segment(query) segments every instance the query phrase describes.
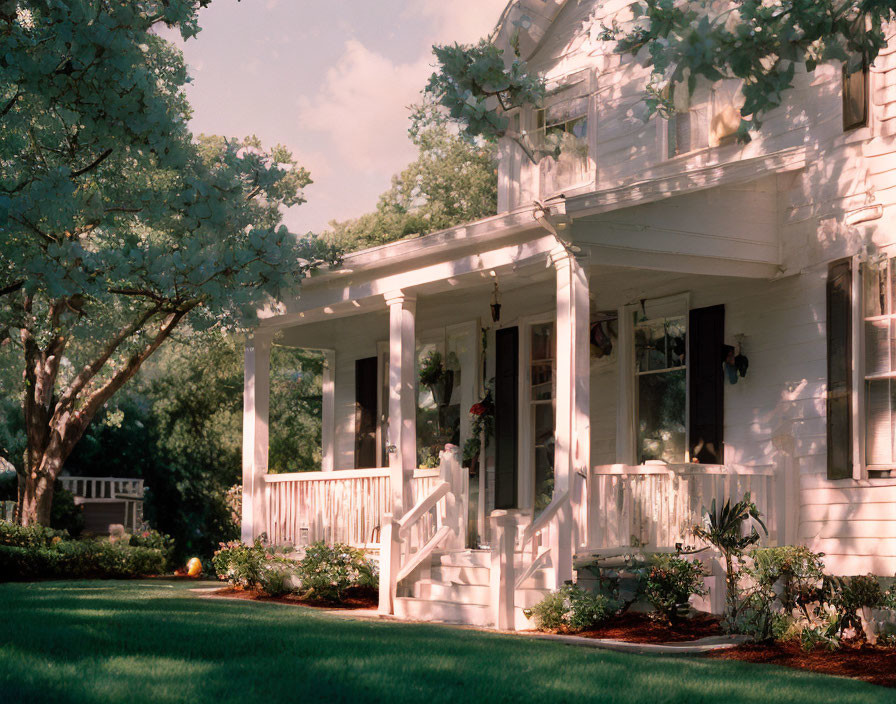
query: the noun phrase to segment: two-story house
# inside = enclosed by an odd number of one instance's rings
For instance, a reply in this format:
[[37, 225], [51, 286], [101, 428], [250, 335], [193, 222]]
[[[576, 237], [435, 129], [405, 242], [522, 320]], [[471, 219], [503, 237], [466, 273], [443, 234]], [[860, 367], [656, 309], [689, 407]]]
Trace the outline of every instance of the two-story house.
[[[246, 350], [243, 537], [265, 534], [273, 542], [342, 541], [380, 549], [382, 612], [507, 627], [525, 625], [520, 610], [572, 577], [576, 566], [593, 555], [693, 543], [687, 531], [713, 499], [740, 498], [748, 490], [767, 520], [770, 543], [801, 543], [824, 553], [831, 573], [893, 575], [896, 567], [896, 210], [896, 59], [888, 47], [868, 70], [848, 76], [834, 63], [803, 75], [748, 145], [735, 142], [739, 86], [728, 82], [701, 86], [673, 118], [647, 117], [643, 94], [650, 70], [599, 38], [600, 24], [630, 12], [625, 0], [517, 0], [504, 11], [492, 40], [508, 50], [516, 33], [523, 57], [548, 80], [546, 103], [511, 115], [512, 138], [501, 140], [498, 215], [467, 225], [350, 254], [340, 267], [305, 279], [299, 295], [272, 304]], [[269, 354], [273, 343], [326, 350], [322, 473], [266, 475]], [[494, 427], [471, 453], [468, 441], [482, 424]], [[560, 150], [535, 162], [526, 155], [548, 145]], [[467, 462], [451, 447], [468, 445]]]

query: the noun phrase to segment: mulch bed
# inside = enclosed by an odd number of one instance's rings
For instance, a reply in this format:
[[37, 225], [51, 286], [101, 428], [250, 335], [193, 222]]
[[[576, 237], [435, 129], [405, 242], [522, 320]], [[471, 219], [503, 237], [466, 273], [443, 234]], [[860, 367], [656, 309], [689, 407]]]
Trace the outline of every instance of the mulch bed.
[[226, 587], [210, 593], [209, 596], [216, 597], [226, 597], [257, 601], [272, 602], [304, 606], [323, 609], [343, 609], [347, 610], [360, 609], [374, 609], [378, 607], [378, 591], [368, 588], [351, 588], [345, 592], [345, 599], [340, 602], [325, 600], [304, 599], [297, 595], [292, 594], [276, 597], [267, 595], [257, 590], [245, 589], [238, 587]]
[[710, 636], [722, 635], [719, 619], [705, 614], [696, 615], [692, 618], [684, 619], [672, 626], [651, 619], [648, 615], [639, 613], [626, 613], [607, 620], [596, 628], [577, 633], [576, 635], [592, 638], [609, 639], [637, 643], [667, 643], [691, 641]]
[[845, 643], [838, 651], [830, 651], [820, 648], [807, 652], [803, 650], [798, 642], [759, 644], [751, 643], [724, 650], [712, 651], [704, 656], [709, 658], [739, 660], [754, 663], [778, 665], [820, 673], [848, 677], [887, 687], [896, 687], [896, 648], [884, 648], [870, 646], [863, 642]]

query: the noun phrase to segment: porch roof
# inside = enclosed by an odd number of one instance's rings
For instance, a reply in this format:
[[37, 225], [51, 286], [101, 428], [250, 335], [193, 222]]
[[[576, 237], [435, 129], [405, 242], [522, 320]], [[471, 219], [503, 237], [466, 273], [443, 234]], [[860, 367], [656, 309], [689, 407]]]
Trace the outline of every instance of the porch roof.
[[749, 278], [772, 278], [781, 273], [778, 227], [776, 174], [797, 170], [805, 164], [805, 150], [791, 149], [736, 164], [712, 165], [690, 174], [658, 173], [648, 180], [566, 198], [562, 196], [438, 232], [392, 242], [347, 254], [340, 266], [316, 272], [302, 281], [300, 294], [288, 295], [261, 311], [262, 327], [279, 327], [380, 309], [383, 294], [409, 288], [424, 294], [480, 285], [492, 270], [500, 275], [542, 264], [561, 239], [581, 251], [582, 256], [602, 265], [692, 274], [708, 273]]

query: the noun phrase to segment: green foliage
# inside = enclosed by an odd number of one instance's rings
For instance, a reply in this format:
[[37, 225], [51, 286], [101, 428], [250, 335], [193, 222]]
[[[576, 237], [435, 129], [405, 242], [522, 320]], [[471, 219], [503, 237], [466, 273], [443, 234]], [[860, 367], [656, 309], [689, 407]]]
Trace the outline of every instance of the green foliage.
[[48, 547], [68, 537], [66, 532], [38, 525], [30, 526], [23, 526], [7, 521], [0, 521], [0, 546], [19, 547]]
[[645, 594], [658, 618], [668, 623], [677, 621], [683, 608], [687, 609], [689, 600], [692, 595], [705, 595], [706, 591], [703, 581], [705, 573], [703, 565], [698, 560], [690, 561], [673, 554], [660, 553], [653, 556], [646, 583]]
[[525, 62], [517, 55], [508, 62], [503, 51], [484, 39], [474, 45], [446, 45], [432, 47], [438, 63], [438, 71], [432, 74], [425, 91], [437, 103], [446, 108], [451, 119], [460, 126], [461, 132], [469, 138], [480, 137], [492, 141], [506, 134], [509, 122], [504, 112], [523, 105], [541, 105], [545, 94], [544, 78], [530, 72]]
[[840, 618], [841, 628], [853, 627], [861, 633], [862, 627], [859, 611], [864, 607], [875, 608], [882, 606], [885, 601], [885, 594], [877, 578], [871, 574], [862, 576], [845, 577], [833, 580], [831, 603], [835, 607]]
[[[740, 569], [746, 548], [758, 544], [761, 537], [755, 526], [760, 526], [767, 536], [767, 530], [756, 507], [747, 492], [741, 500], [732, 505], [729, 498], [721, 508], [717, 508], [717, 501], [713, 499], [710, 510], [704, 512], [704, 522], [694, 527], [692, 532], [697, 539], [704, 540], [720, 551], [725, 562], [726, 572], [726, 613], [723, 623], [730, 631], [736, 631], [739, 625], [739, 612], [741, 604]], [[749, 533], [744, 529], [749, 526]]]
[[782, 103], [784, 92], [793, 86], [797, 66], [811, 73], [819, 64], [833, 60], [845, 62], [850, 72], [861, 69], [862, 55], [872, 63], [886, 43], [884, 24], [895, 16], [892, 3], [881, 0], [825, 0], [809, 2], [794, 0], [773, 3], [737, 2], [720, 14], [716, 4], [704, 0], [679, 4], [670, 0], [646, 0], [633, 5], [635, 22], [604, 28], [603, 39], [618, 39], [618, 51], [637, 55], [653, 70], [647, 96], [649, 111], [667, 114], [675, 110], [672, 86], [681, 85], [692, 95], [700, 80], [714, 82], [727, 78], [740, 80], [744, 102], [739, 136], [749, 140], [749, 131], [760, 128], [765, 114]]
[[[27, 383], [11, 395], [24, 399], [22, 420], [32, 441], [27, 454], [32, 467], [21, 475], [25, 483], [54, 477], [95, 415], [177, 329], [236, 329], [252, 322], [261, 303], [295, 288], [307, 270], [339, 258], [331, 246], [316, 238], [294, 236], [281, 223], [281, 209], [304, 202], [302, 190], [311, 179], [283, 146], [265, 149], [257, 138], [192, 137], [187, 126], [190, 110], [183, 88], [189, 80], [181, 52], [156, 31], [163, 24], [189, 38], [198, 32], [197, 15], [206, 0], [151, 0], [135, 3], [21, 1], [0, 15], [3, 50], [0, 60], [0, 227], [0, 340], [15, 343]], [[25, 506], [26, 520], [45, 520], [43, 504]]]
[[421, 385], [432, 387], [441, 383], [447, 373], [440, 351], [433, 351], [423, 360], [418, 374]]
[[262, 575], [268, 553], [261, 539], [256, 539], [254, 543], [250, 545], [237, 541], [222, 543], [219, 549], [213, 555], [212, 564], [219, 579], [227, 581], [232, 585], [249, 589], [260, 588], [262, 581]]
[[411, 137], [418, 150], [418, 158], [392, 179], [391, 189], [381, 194], [375, 210], [352, 220], [340, 222], [333, 221], [322, 237], [340, 250], [349, 251], [379, 245], [413, 236], [419, 236], [493, 215], [497, 212], [497, 175], [496, 150], [493, 144], [473, 142], [458, 135], [430, 103], [413, 107]]
[[145, 530], [130, 535], [128, 539], [128, 545], [134, 547], [138, 547], [154, 549], [160, 551], [165, 561], [165, 570], [171, 567], [170, 559], [174, 552], [175, 544], [174, 539], [167, 535], [154, 530]]
[[50, 524], [52, 528], [65, 531], [73, 537], [79, 537], [84, 527], [84, 516], [81, 507], [75, 504], [74, 495], [69, 491], [63, 488], [61, 482], [57, 481], [55, 484], [51, 509]]
[[531, 611], [537, 630], [556, 630], [574, 633], [595, 627], [614, 613], [615, 609], [607, 596], [586, 591], [574, 584], [566, 584], [559, 591], [548, 594], [539, 603], [532, 607]]
[[[161, 550], [147, 547], [132, 547], [125, 544], [106, 541], [65, 540], [55, 536], [42, 544], [37, 536], [30, 542], [23, 542], [26, 537], [19, 535], [20, 544], [0, 543], [0, 581], [29, 580], [47, 578], [89, 579], [94, 578], [130, 578], [163, 573], [165, 569], [165, 558]], [[0, 523], [0, 532], [5, 524]]]
[[485, 438], [485, 446], [488, 447], [490, 440], [494, 436], [495, 409], [492, 392], [494, 381], [490, 380], [486, 386], [486, 392], [482, 399], [470, 408], [471, 422], [471, 429], [470, 436], [464, 444], [462, 456], [464, 463], [469, 463], [480, 454], [482, 447], [482, 439]]
[[349, 588], [356, 587], [376, 588], [378, 584], [378, 574], [374, 565], [364, 556], [363, 552], [348, 545], [340, 544], [329, 546], [322, 542], [317, 542], [307, 547], [303, 558], [300, 563], [300, 568], [303, 596], [307, 598], [340, 602]]

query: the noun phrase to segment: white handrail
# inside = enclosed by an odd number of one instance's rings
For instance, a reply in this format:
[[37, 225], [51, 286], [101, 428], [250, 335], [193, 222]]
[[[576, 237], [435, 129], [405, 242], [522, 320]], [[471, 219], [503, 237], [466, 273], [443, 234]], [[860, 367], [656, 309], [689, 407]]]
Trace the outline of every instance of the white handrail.
[[429, 494], [421, 498], [418, 502], [399, 522], [399, 536], [403, 538], [408, 534], [411, 528], [420, 518], [427, 513], [444, 497], [450, 492], [451, 487], [448, 482], [442, 481], [434, 487]]
[[545, 509], [524, 531], [519, 541], [521, 546], [524, 545], [547, 526], [563, 505], [569, 501], [569, 492], [568, 490], [554, 496], [549, 504]]
[[431, 554], [449, 535], [453, 531], [450, 526], [444, 525], [416, 552], [412, 556], [410, 560], [400, 569], [396, 577], [396, 582], [400, 582], [408, 576], [428, 558]]

